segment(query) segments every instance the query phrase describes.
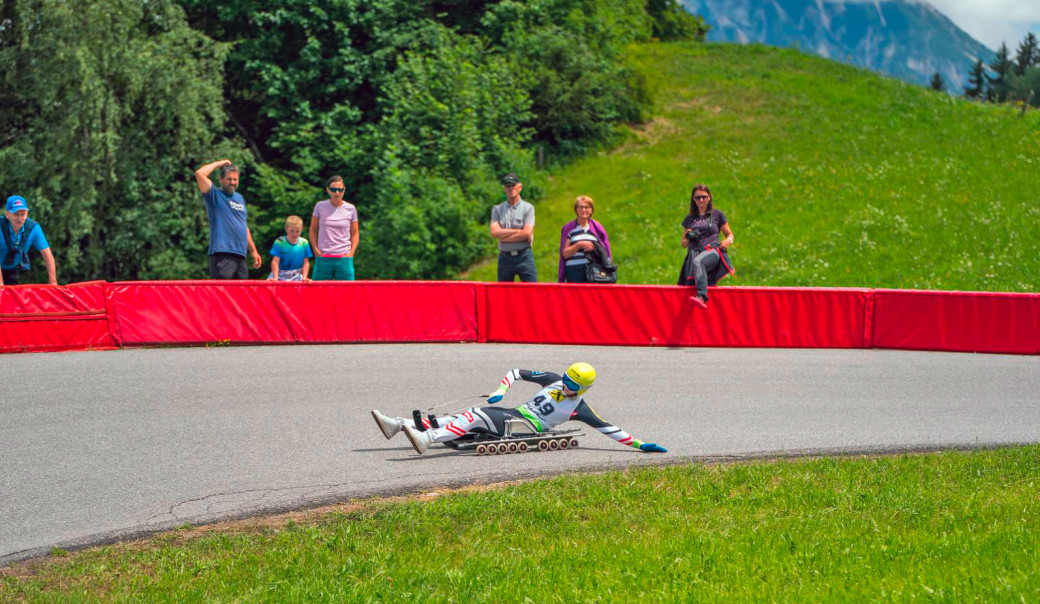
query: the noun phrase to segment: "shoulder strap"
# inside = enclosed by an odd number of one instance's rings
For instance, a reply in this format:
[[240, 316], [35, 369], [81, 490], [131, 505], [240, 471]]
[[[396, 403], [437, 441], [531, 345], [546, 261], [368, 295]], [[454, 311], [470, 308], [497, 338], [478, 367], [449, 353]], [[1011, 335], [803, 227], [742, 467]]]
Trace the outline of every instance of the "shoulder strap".
[[20, 242], [22, 252], [27, 253], [29, 248], [30, 236], [33, 230], [37, 225], [38, 223], [30, 218], [27, 218], [23, 226], [24, 235]]

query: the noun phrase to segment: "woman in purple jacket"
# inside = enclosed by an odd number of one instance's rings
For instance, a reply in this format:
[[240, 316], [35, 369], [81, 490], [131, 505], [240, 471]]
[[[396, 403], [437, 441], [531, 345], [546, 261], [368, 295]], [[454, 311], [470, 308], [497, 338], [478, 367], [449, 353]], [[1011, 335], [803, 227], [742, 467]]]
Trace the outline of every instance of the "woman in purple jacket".
[[589, 262], [590, 255], [594, 253], [595, 242], [599, 242], [605, 249], [608, 257], [612, 257], [609, 239], [603, 226], [592, 218], [594, 211], [594, 201], [590, 197], [582, 195], [577, 198], [574, 205], [576, 220], [567, 223], [561, 230], [560, 251], [558, 274], [558, 282], [586, 283], [586, 266]]

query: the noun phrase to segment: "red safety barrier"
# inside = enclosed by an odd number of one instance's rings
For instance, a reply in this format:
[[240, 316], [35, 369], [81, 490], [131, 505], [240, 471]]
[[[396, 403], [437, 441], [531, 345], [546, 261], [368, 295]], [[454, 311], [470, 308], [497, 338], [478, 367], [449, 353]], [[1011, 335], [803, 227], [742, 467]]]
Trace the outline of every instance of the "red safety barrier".
[[115, 316], [114, 331], [125, 345], [142, 345], [166, 343], [195, 344], [218, 342], [238, 343], [475, 341], [477, 337], [475, 306], [477, 284], [460, 282], [328, 282], [306, 284], [257, 281], [172, 281], [168, 282], [126, 282], [110, 284], [106, 293]]
[[104, 282], [92, 282], [63, 286], [20, 285], [0, 287], [0, 352], [26, 352], [116, 348], [119, 344], [111, 335], [104, 294]]
[[1040, 354], [1040, 294], [940, 292], [934, 291], [875, 290], [876, 323], [874, 333], [874, 345], [879, 348], [946, 351], [1027, 354]]
[[644, 286], [533, 284], [486, 284], [486, 340], [490, 342], [520, 342], [527, 343], [686, 346], [850, 348], [869, 347], [870, 317], [870, 289], [833, 289], [732, 287], [712, 288], [709, 310], [699, 309], [690, 298], [694, 290], [671, 286]]
[[483, 342], [612, 345], [837, 348], [880, 348], [1040, 354], [1040, 294], [1021, 294], [849, 289], [736, 287], [712, 288], [709, 309], [698, 308], [691, 302], [692, 289], [673, 286], [649, 286], [444, 282], [329, 282], [305, 284], [258, 281], [177, 281], [159, 282], [88, 283], [59, 287], [25, 285], [0, 288], [0, 352], [111, 348], [126, 345], [232, 343], [415, 342]]

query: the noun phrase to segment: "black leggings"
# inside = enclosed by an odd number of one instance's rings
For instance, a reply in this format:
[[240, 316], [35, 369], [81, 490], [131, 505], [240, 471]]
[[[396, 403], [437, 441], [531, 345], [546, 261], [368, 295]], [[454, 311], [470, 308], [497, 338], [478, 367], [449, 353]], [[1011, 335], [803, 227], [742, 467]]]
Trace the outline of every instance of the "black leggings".
[[501, 436], [505, 434], [505, 426], [506, 420], [511, 419], [519, 418], [523, 419], [523, 417], [516, 409], [487, 406], [480, 407], [480, 411], [490, 419], [494, 427], [494, 435]]

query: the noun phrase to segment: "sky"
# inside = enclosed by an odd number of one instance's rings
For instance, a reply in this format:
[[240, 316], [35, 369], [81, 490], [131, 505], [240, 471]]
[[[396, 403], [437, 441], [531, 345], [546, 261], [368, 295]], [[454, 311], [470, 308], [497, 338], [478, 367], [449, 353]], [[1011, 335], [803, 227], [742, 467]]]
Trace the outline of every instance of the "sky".
[[1040, 36], [1040, 0], [927, 0], [947, 16], [962, 29], [991, 49], [996, 50], [1003, 40], [1012, 51], [1030, 30]]

